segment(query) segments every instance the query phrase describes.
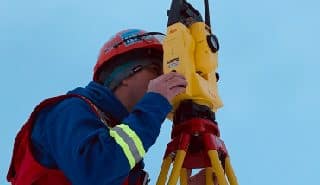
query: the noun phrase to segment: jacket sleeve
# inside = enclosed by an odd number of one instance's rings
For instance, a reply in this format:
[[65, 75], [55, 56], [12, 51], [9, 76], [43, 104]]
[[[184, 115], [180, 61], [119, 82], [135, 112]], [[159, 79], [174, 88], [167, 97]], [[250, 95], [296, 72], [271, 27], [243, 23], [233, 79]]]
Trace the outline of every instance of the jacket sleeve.
[[[110, 129], [104, 125], [87, 104], [83, 101], [77, 98], [72, 98], [62, 102], [51, 110], [44, 110], [44, 113], [38, 118], [37, 122], [43, 122], [40, 124], [36, 124], [32, 134], [32, 141], [35, 146], [35, 157], [46, 166], [55, 167], [63, 171], [73, 184], [121, 184], [127, 176], [132, 167], [132, 163], [128, 158], [128, 153], [132, 147], [125, 144], [121, 138], [122, 128], [127, 134], [127, 139], [131, 138], [133, 143], [138, 140], [142, 146], [144, 151], [147, 151], [159, 135], [161, 124], [164, 120], [167, 114], [171, 110], [171, 106], [165, 98], [158, 94], [154, 93], [147, 93], [128, 116], [122, 122], [120, 127], [114, 129]], [[133, 161], [136, 163], [140, 161]]]

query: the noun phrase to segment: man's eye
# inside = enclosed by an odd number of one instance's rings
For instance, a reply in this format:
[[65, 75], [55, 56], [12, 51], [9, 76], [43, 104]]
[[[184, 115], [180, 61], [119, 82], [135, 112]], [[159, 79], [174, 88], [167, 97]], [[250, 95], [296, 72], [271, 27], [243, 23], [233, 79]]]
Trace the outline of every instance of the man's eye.
[[150, 66], [150, 68], [148, 68], [157, 74], [160, 74], [158, 75], [162, 74], [162, 69], [158, 66]]

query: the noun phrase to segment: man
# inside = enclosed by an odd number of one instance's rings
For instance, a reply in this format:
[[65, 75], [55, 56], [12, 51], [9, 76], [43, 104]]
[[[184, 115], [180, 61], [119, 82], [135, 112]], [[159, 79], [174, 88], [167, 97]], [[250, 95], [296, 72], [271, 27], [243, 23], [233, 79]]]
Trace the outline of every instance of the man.
[[102, 185], [140, 185], [147, 184], [148, 178], [147, 174], [143, 169], [144, 165], [142, 159], [145, 154], [154, 143], [159, 134], [161, 125], [172, 108], [169, 102], [178, 94], [184, 92], [187, 84], [185, 78], [177, 73], [162, 74], [162, 46], [158, 37], [163, 34], [135, 29], [120, 31], [103, 46], [94, 69], [93, 80], [84, 88], [77, 88], [64, 95], [45, 100], [37, 106], [26, 123], [16, 137], [12, 160], [7, 178], [13, 185], [54, 185], [58, 184], [67, 185], [71, 184], [82, 185], [89, 185], [93, 184]]

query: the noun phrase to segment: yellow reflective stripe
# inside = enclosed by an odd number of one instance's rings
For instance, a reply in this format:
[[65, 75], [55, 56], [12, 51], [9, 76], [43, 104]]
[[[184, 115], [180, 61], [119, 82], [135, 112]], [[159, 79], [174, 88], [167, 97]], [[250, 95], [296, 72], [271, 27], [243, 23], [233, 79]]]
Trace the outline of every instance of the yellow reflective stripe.
[[145, 150], [143, 146], [142, 142], [138, 135], [136, 134], [134, 130], [130, 129], [129, 125], [121, 124], [116, 126], [122, 128], [125, 133], [128, 134], [129, 137], [132, 138], [136, 146], [141, 157], [142, 158], [145, 154]]
[[130, 150], [128, 144], [122, 139], [123, 138], [119, 136], [117, 132], [112, 130], [111, 128], [110, 130], [110, 136], [114, 138], [116, 142], [122, 149], [129, 162], [130, 166], [130, 170], [131, 169], [135, 166], [135, 160], [133, 155]]
[[138, 163], [142, 158], [139, 153], [137, 148], [132, 138], [130, 138], [126, 132], [124, 132], [122, 128], [118, 127], [113, 127], [112, 130], [117, 132], [117, 133], [124, 141], [128, 145], [129, 149], [131, 152], [135, 160], [135, 163]]

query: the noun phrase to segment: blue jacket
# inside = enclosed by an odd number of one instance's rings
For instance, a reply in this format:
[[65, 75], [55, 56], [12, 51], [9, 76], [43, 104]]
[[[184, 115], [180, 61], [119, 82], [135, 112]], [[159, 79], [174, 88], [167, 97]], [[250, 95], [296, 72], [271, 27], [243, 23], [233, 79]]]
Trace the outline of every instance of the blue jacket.
[[[109, 128], [104, 125], [96, 115], [87, 103], [79, 98], [70, 98], [61, 102], [54, 106], [43, 109], [39, 115], [34, 126], [31, 137], [34, 148], [34, 154], [36, 159], [43, 165], [50, 168], [57, 168], [63, 171], [72, 183], [78, 185], [100, 184], [103, 185], [112, 184], [114, 185], [121, 184], [128, 175], [130, 168], [128, 161], [122, 149], [109, 134]], [[78, 94], [84, 96], [91, 100], [99, 109], [110, 114], [115, 118], [128, 125], [140, 138], [146, 151], [153, 145], [159, 134], [161, 125], [172, 108], [168, 101], [162, 95], [155, 93], [146, 93], [142, 99], [135, 106], [130, 114], [116, 97], [115, 97], [111, 91], [101, 85], [91, 81], [85, 88], [78, 88], [67, 93]]]

